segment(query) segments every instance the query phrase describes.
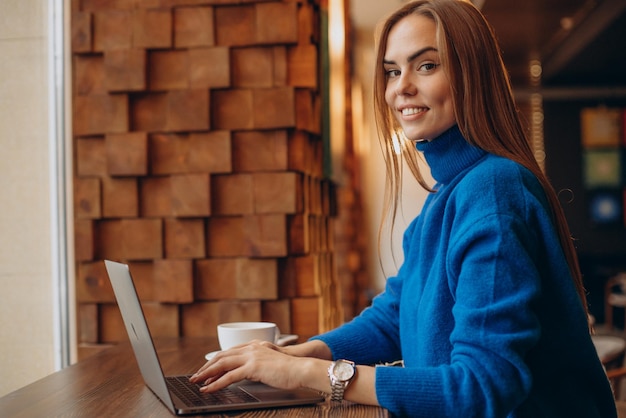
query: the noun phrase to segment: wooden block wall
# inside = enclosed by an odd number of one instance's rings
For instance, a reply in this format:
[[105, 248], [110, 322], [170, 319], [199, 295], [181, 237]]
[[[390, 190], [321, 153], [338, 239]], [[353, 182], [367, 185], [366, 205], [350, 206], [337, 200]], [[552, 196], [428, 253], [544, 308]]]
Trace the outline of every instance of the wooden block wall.
[[333, 216], [334, 187], [323, 176], [320, 104], [320, 6], [317, 0], [149, 0], [72, 0], [74, 180], [74, 200], [79, 341], [84, 353], [93, 352], [95, 347], [125, 340], [125, 333], [104, 268], [103, 258], [129, 263], [154, 336], [213, 336], [218, 322], [241, 320], [276, 321], [283, 332], [297, 332], [303, 340], [336, 325], [341, 318], [334, 265]]

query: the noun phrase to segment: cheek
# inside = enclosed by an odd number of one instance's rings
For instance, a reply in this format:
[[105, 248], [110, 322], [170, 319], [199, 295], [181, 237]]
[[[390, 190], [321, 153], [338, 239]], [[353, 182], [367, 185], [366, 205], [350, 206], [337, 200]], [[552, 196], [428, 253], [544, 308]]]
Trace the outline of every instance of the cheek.
[[454, 106], [452, 94], [450, 87], [448, 83], [442, 83], [437, 90], [437, 95], [442, 106], [449, 118], [454, 118]]

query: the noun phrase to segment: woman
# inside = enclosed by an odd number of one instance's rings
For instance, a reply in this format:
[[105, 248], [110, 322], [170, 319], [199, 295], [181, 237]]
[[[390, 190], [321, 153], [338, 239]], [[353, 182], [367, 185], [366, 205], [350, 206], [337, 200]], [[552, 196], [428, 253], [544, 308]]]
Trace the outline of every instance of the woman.
[[[611, 389], [589, 336], [585, 295], [574, 249], [564, 216], [555, 194], [534, 159], [517, 114], [507, 76], [493, 33], [479, 11], [467, 2], [456, 0], [424, 0], [408, 3], [385, 21], [380, 37], [375, 78], [375, 108], [388, 171], [388, 207], [393, 222], [399, 197], [401, 160], [393, 151], [392, 135], [401, 132], [410, 141], [404, 155], [418, 182], [431, 191], [420, 214], [407, 228], [403, 241], [404, 262], [396, 276], [388, 279], [385, 291], [353, 321], [302, 344], [283, 348], [256, 342], [221, 353], [199, 370], [191, 381], [206, 382], [203, 390], [212, 391], [245, 378], [287, 388], [303, 386], [331, 393], [334, 399], [381, 405], [396, 415], [422, 417], [615, 417], [616, 413]], [[416, 148], [425, 158], [437, 183], [430, 189], [418, 170]], [[383, 365], [402, 360], [403, 368]]]

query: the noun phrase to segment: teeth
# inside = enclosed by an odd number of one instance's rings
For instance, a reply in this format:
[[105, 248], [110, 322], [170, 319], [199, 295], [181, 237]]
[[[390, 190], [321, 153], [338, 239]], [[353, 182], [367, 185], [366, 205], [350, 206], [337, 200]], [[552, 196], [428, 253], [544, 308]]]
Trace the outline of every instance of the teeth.
[[423, 108], [405, 108], [401, 110], [403, 116], [413, 115], [424, 112], [426, 110]]

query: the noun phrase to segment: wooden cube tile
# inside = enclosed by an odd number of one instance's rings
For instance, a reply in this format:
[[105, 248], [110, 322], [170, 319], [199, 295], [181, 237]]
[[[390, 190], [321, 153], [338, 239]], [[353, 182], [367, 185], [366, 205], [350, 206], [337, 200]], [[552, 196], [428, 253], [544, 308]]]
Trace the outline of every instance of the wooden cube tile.
[[155, 288], [155, 296], [158, 301], [168, 303], [189, 303], [193, 302], [193, 264], [192, 260], [159, 259], [154, 261]]
[[236, 172], [280, 171], [285, 171], [288, 167], [288, 155], [287, 132], [283, 130], [271, 130], [267, 131], [255, 131], [233, 132], [233, 167]]
[[288, 77], [287, 50], [285, 46], [274, 46], [273, 49], [273, 61], [274, 65], [273, 72], [273, 85], [277, 87], [287, 85]]
[[139, 212], [138, 191], [137, 182], [137, 178], [120, 178], [104, 177], [102, 180], [102, 216], [105, 218], [137, 217]]
[[212, 131], [204, 133], [191, 133], [188, 140], [189, 144], [188, 151], [186, 158], [189, 171], [194, 172], [223, 173], [228, 173], [232, 171], [231, 142], [230, 131]]
[[311, 251], [317, 253], [322, 251], [320, 243], [319, 218], [319, 216], [312, 215], [308, 216], [309, 228], [309, 245]]
[[174, 9], [174, 47], [181, 48], [211, 46], [215, 44], [214, 25], [214, 15], [212, 7], [185, 7]]
[[311, 255], [296, 257], [292, 258], [294, 271], [294, 276], [296, 283], [296, 294], [301, 297], [308, 296], [321, 296], [320, 275], [320, 261], [318, 256], [310, 254]]
[[280, 260], [280, 272], [279, 283], [281, 292], [280, 297], [285, 298], [287, 297], [292, 298], [305, 296], [318, 295], [319, 292], [313, 293], [309, 290], [314, 288], [312, 280], [307, 290], [307, 285], [305, 282], [306, 275], [302, 271], [306, 264], [301, 259], [306, 259], [311, 257], [314, 255], [308, 254], [300, 256], [290, 256]]
[[103, 220], [95, 223], [94, 228], [96, 240], [96, 245], [95, 258], [100, 259], [121, 260], [125, 260], [124, 243], [124, 232], [122, 220]]
[[123, 230], [123, 240], [122, 244], [124, 252], [124, 258], [128, 260], [148, 260], [161, 258], [163, 254], [163, 232], [162, 221], [159, 219], [144, 219], [139, 218], [135, 219], [124, 219], [121, 221]]
[[185, 89], [189, 87], [189, 65], [188, 54], [186, 50], [161, 50], [157, 51], [151, 51], [148, 56], [149, 66], [149, 86], [151, 90], [164, 90]]
[[287, 299], [282, 299], [280, 300], [268, 300], [262, 302], [262, 317], [263, 321], [276, 323], [282, 334], [287, 334], [291, 333], [291, 320], [290, 301]]
[[268, 172], [266, 173], [253, 173], [253, 179], [254, 211], [258, 214], [282, 213], [289, 214], [298, 213], [303, 211], [303, 200], [302, 177], [296, 173], [292, 172]]
[[170, 193], [172, 201], [171, 200], [172, 215], [178, 217], [190, 217], [207, 216], [211, 214], [210, 207], [211, 203], [210, 192], [210, 180], [208, 174], [188, 174], [184, 175], [173, 175], [170, 179], [170, 185], [171, 189]]
[[237, 299], [244, 300], [277, 300], [278, 287], [277, 261], [273, 259], [223, 258], [214, 258], [197, 261], [198, 279], [196, 283], [196, 295], [198, 299], [207, 300]]
[[97, 219], [101, 217], [101, 184], [99, 178], [85, 178], [74, 178], [74, 214], [77, 219]]
[[78, 96], [74, 97], [74, 106], [73, 129], [74, 135], [79, 136], [85, 136], [111, 133], [128, 132], [129, 121], [128, 108], [128, 97], [123, 94], [112, 94], [110, 95], [100, 95]]
[[287, 255], [288, 251], [286, 225], [286, 215], [271, 215], [244, 216], [245, 237], [247, 246], [247, 255], [254, 257], [282, 257]]
[[230, 55], [228, 47], [214, 47], [210, 48], [196, 48], [188, 50], [189, 62], [189, 84], [191, 88], [215, 88], [230, 87], [231, 82], [230, 69]]
[[177, 90], [168, 92], [167, 97], [167, 116], [166, 129], [169, 131], [204, 131], [210, 129], [210, 106], [209, 91], [205, 89], [195, 89], [191, 90]]
[[223, 257], [248, 256], [245, 236], [247, 232], [244, 228], [244, 219], [239, 216], [212, 216], [207, 221], [207, 253], [209, 257]]
[[321, 133], [321, 102], [316, 94], [312, 90], [304, 89], [297, 89], [295, 96], [295, 115], [297, 129], [303, 130], [318, 135]]
[[115, 301], [114, 293], [107, 275], [103, 261], [96, 261], [98, 262], [79, 263], [77, 269], [76, 298], [79, 303], [96, 303], [111, 302]]
[[263, 47], [251, 47], [247, 48], [232, 48], [231, 53], [232, 77], [233, 87], [247, 88], [248, 87], [273, 87], [274, 83], [274, 52], [273, 48]]
[[274, 300], [278, 298], [278, 281], [277, 260], [272, 258], [264, 259], [254, 259], [244, 258], [239, 261], [239, 269], [236, 277], [237, 295], [238, 299]]
[[319, 85], [319, 73], [318, 50], [316, 45], [310, 44], [304, 44], [289, 47], [287, 48], [288, 78], [288, 85], [296, 87], [317, 89]]
[[176, 338], [180, 336], [180, 317], [178, 304], [167, 304], [151, 302], [143, 302], [142, 307], [150, 333], [153, 338], [166, 337]]
[[323, 157], [323, 145], [320, 139], [314, 135], [304, 131], [297, 130], [290, 131], [288, 143], [289, 169], [307, 174], [312, 176], [321, 177], [323, 173], [324, 158]]
[[261, 321], [261, 305], [260, 301], [223, 301], [218, 303], [218, 315], [219, 323], [243, 321]]
[[203, 300], [207, 301], [212, 300], [237, 299], [237, 290], [236, 279], [238, 272], [240, 258], [211, 258], [196, 261], [196, 279], [194, 293], [197, 300]]
[[76, 141], [76, 168], [78, 176], [101, 176], [106, 174], [106, 162], [105, 143], [102, 137], [91, 137], [87, 138], [78, 138]]
[[78, 303], [78, 339], [79, 343], [98, 343], [98, 305], [95, 303]]
[[233, 89], [229, 90], [218, 90], [212, 91], [212, 125], [214, 129], [223, 130], [249, 130], [255, 127], [254, 120], [254, 113], [260, 110], [254, 108], [253, 90], [248, 89]]
[[278, 259], [279, 266], [278, 269], [279, 275], [278, 279], [279, 291], [279, 299], [290, 299], [296, 297], [296, 281], [294, 276], [294, 272], [293, 263], [290, 257], [286, 257]]
[[100, 306], [99, 317], [99, 339], [101, 343], [116, 343], [128, 341], [128, 337], [119, 308], [114, 302], [109, 304], [103, 304]]
[[87, 219], [74, 219], [74, 256], [76, 261], [80, 262], [93, 260], [95, 255], [94, 228], [94, 221]]
[[279, 88], [261, 89], [257, 89], [253, 90], [253, 102], [252, 106], [253, 125], [254, 129], [268, 129], [290, 127], [294, 127], [296, 124], [294, 93], [293, 89], [289, 87], [277, 87]]
[[137, 1], [119, 0], [72, 0], [72, 3], [76, 3], [76, 6], [73, 5], [73, 10], [82, 10], [92, 12], [111, 10], [132, 10], [134, 6]]
[[143, 90], [147, 87], [146, 76], [146, 64], [147, 60], [145, 50], [137, 49], [120, 49], [118, 50], [109, 50], [104, 52], [105, 87], [109, 91], [138, 91]]
[[265, 3], [256, 3], [256, 29], [255, 38], [258, 43], [267, 44], [298, 43], [298, 4], [294, 2], [269, 2]]
[[310, 151], [311, 149], [309, 137], [309, 133], [302, 131], [296, 130], [294, 131], [290, 131], [288, 141], [288, 168], [295, 171], [302, 172], [306, 174], [310, 174], [309, 161], [311, 157]]
[[186, 135], [180, 134], [155, 134], [150, 136], [150, 158], [151, 172], [154, 174], [179, 174], [188, 172], [187, 160], [187, 156], [190, 152], [189, 146], [189, 142]]
[[119, 49], [128, 49], [132, 47], [133, 34], [132, 29], [133, 16], [131, 10], [107, 10], [94, 13], [93, 18], [93, 51], [101, 51]]
[[146, 217], [165, 217], [172, 216], [172, 204], [170, 178], [166, 176], [156, 176], [154, 177], [144, 178], [140, 180], [140, 202], [141, 216]]
[[320, 23], [319, 7], [313, 3], [307, 2], [303, 2], [299, 4], [298, 13], [298, 44], [319, 43], [320, 37]]
[[118, 260], [148, 260], [161, 258], [163, 254], [162, 220], [158, 219], [145, 219], [137, 218], [135, 219], [107, 220], [98, 222], [97, 232], [98, 240], [98, 247], [97, 252], [98, 258]]
[[321, 332], [320, 321], [320, 299], [317, 297], [309, 297], [307, 298], [295, 298], [291, 300], [292, 329], [292, 333], [297, 334], [303, 341]]
[[308, 191], [308, 211], [313, 214], [320, 215], [323, 213], [322, 208], [322, 192], [321, 181], [317, 178], [312, 176], [308, 178], [309, 182]]
[[218, 316], [219, 306], [219, 302], [198, 302], [181, 306], [181, 326], [182, 336], [187, 337], [217, 337], [217, 325], [221, 323]]
[[146, 261], [130, 261], [128, 264], [138, 296], [142, 302], [147, 301], [156, 301], [156, 288], [155, 281], [154, 264], [152, 260]]
[[240, 5], [233, 7], [216, 7], [215, 12], [216, 44], [222, 46], [237, 46], [252, 45], [256, 43], [256, 11], [254, 5]]
[[197, 303], [182, 306], [182, 330], [183, 336], [192, 337], [213, 337], [217, 336], [217, 325], [226, 322], [251, 321], [261, 321], [261, 305], [259, 301], [220, 301], [218, 302], [211, 302]]
[[91, 95], [106, 94], [105, 80], [104, 57], [101, 53], [96, 55], [75, 55], [73, 58], [73, 87], [75, 95]]
[[165, 219], [165, 254], [166, 258], [181, 259], [191, 259], [202, 258], [206, 256], [205, 243], [205, 227], [204, 220], [200, 219]]
[[150, 94], [134, 95], [130, 104], [132, 130], [137, 131], [152, 132], [165, 130], [166, 126], [168, 110], [168, 97], [166, 93], [148, 93]]
[[144, 132], [126, 132], [128, 133], [110, 134], [106, 135], [105, 139], [106, 157], [106, 172], [112, 176], [140, 176], [148, 174], [148, 135]]
[[[155, 9], [171, 7], [173, 5], [172, 2], [174, 0], [135, 0], [129, 4], [136, 9], [142, 8], [145, 9]], [[117, 0], [122, 1], [128, 4], [128, 0]]]
[[74, 53], [89, 52], [92, 50], [92, 13], [76, 11], [71, 14], [71, 48]]
[[133, 46], [139, 48], [167, 48], [171, 47], [173, 43], [172, 26], [172, 12], [168, 9], [138, 9], [134, 11], [132, 24], [133, 34]]
[[291, 216], [288, 217], [288, 229], [289, 249], [289, 253], [294, 255], [298, 254], [302, 255], [307, 254], [311, 251], [309, 225], [309, 215], [305, 213]]
[[215, 175], [211, 177], [212, 185], [211, 187], [212, 191], [212, 212], [216, 215], [231, 215], [254, 214], [253, 180], [251, 175], [247, 174], [229, 174], [227, 175]]

